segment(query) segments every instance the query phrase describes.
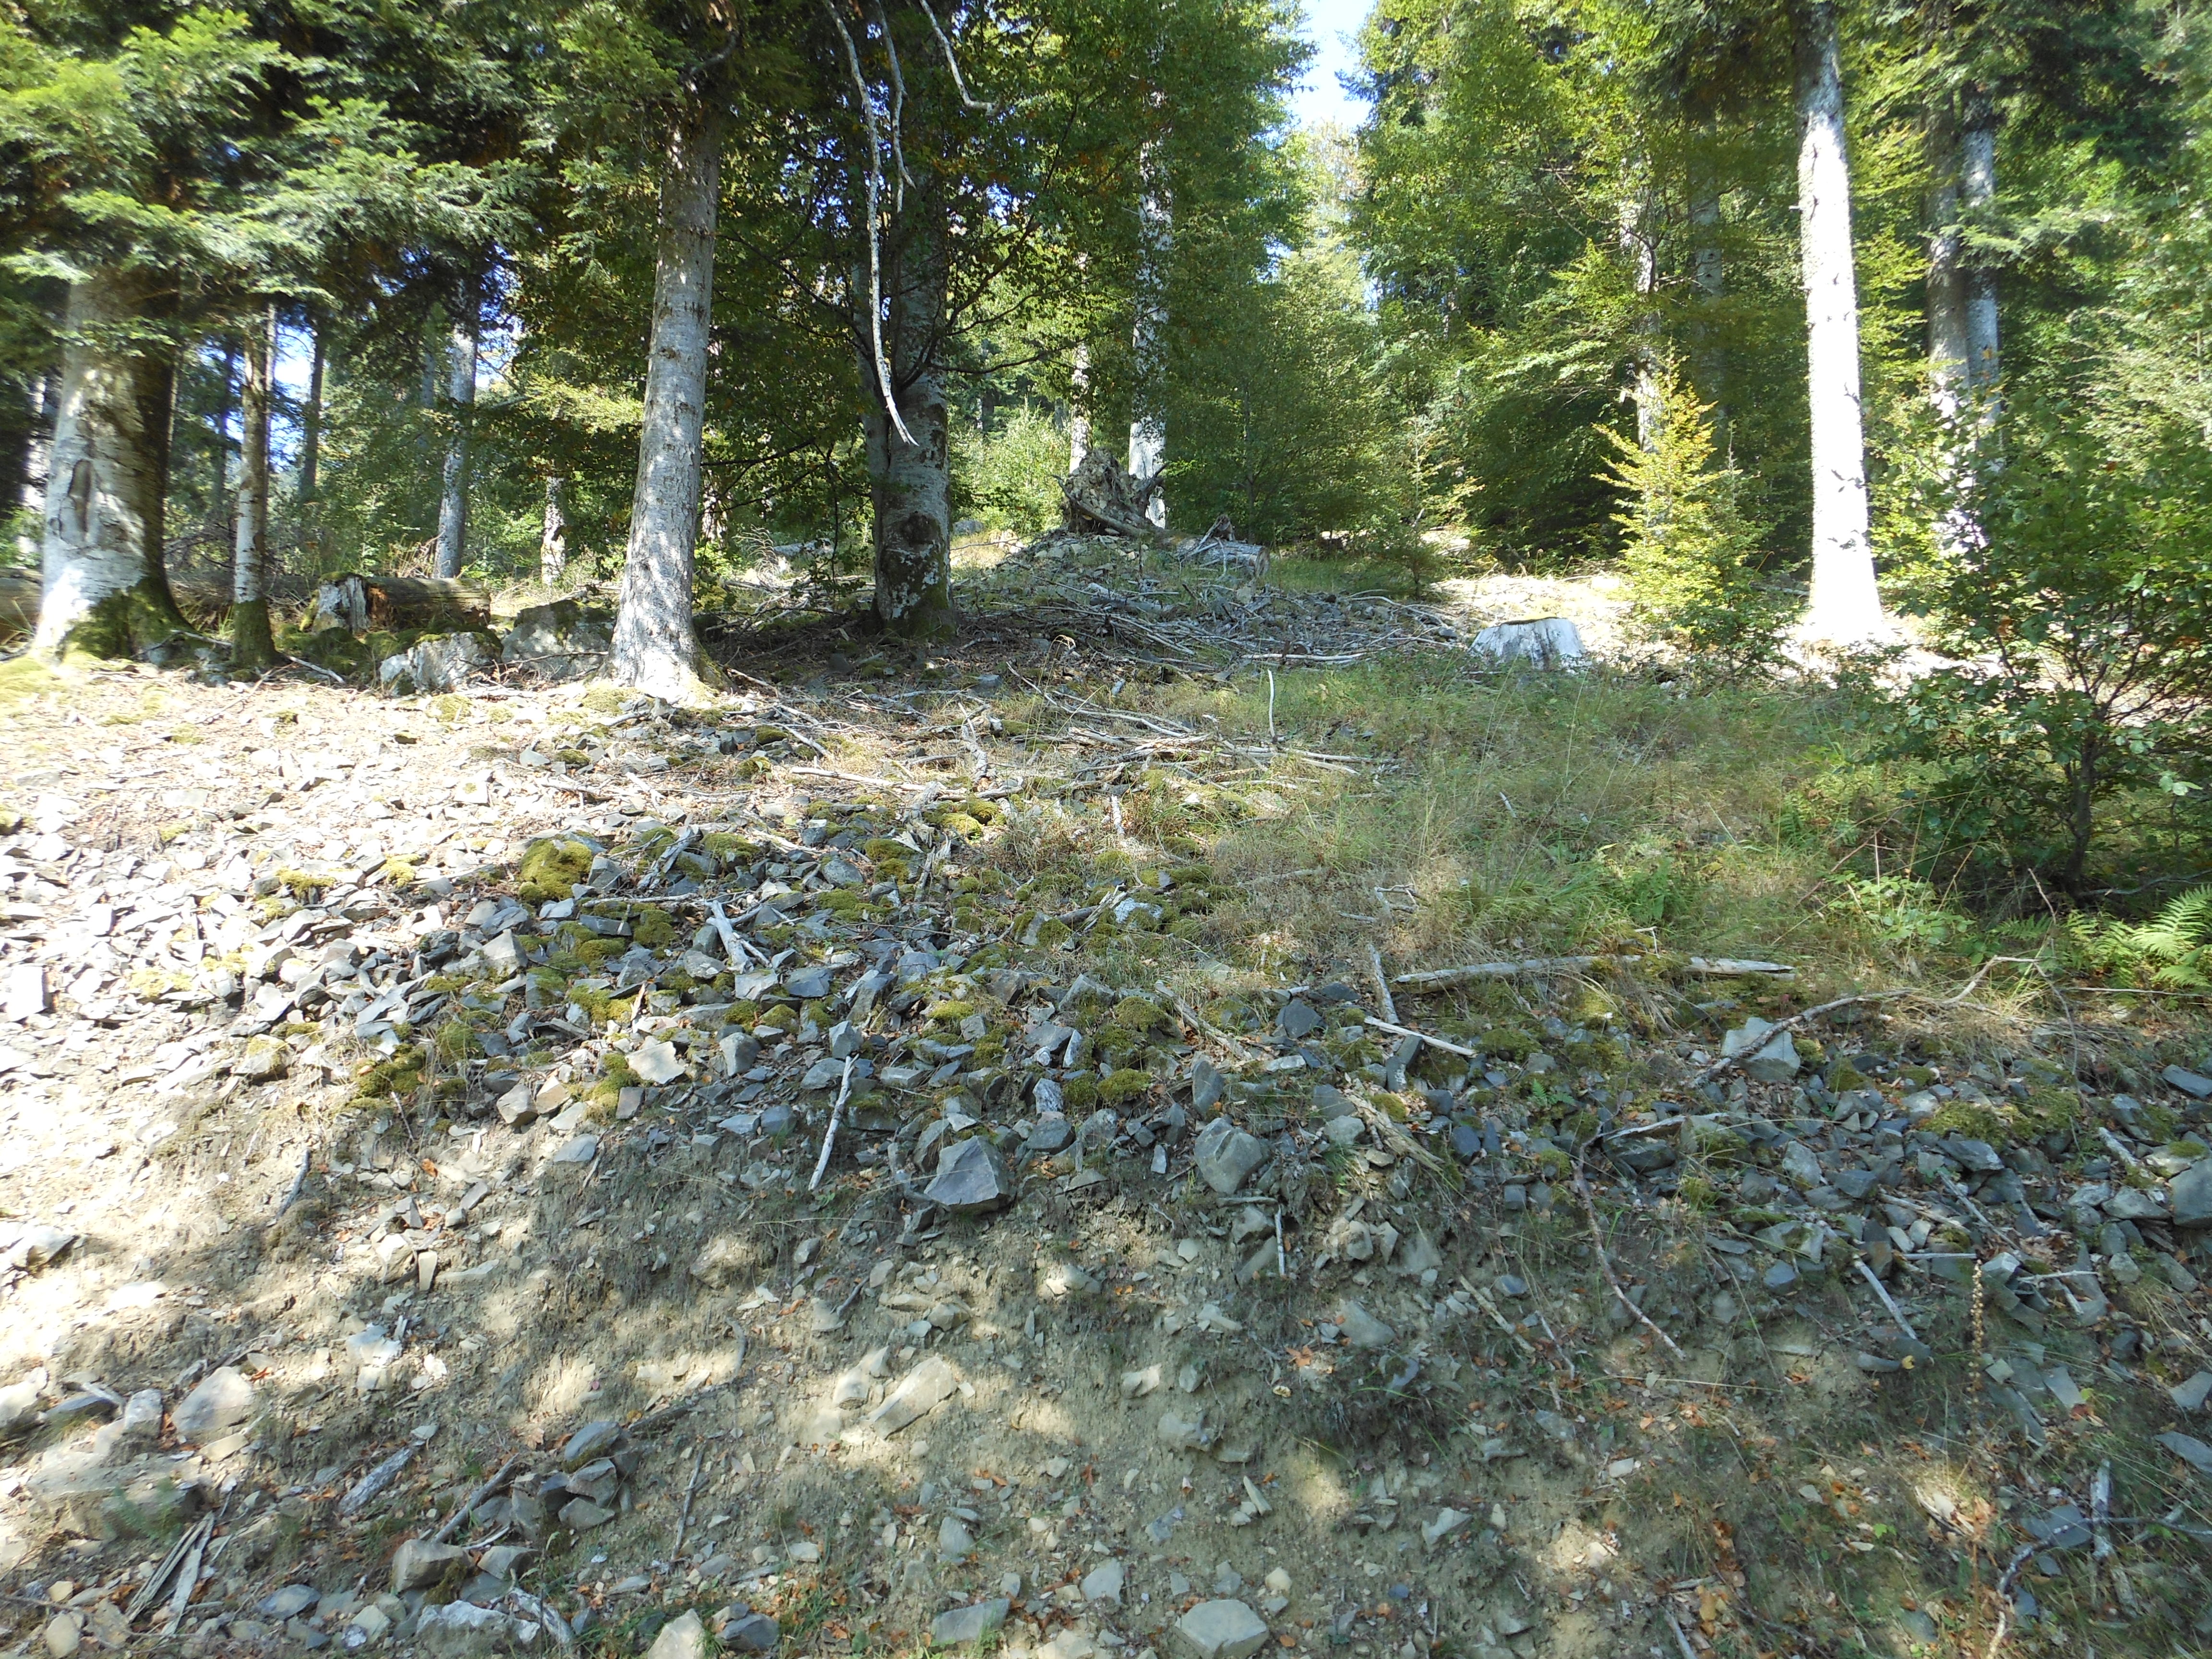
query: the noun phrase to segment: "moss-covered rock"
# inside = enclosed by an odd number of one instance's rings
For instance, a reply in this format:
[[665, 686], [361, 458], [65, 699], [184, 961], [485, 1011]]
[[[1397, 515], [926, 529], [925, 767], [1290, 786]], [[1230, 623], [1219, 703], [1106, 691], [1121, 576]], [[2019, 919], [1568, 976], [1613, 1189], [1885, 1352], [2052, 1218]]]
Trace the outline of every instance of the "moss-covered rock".
[[518, 866], [518, 896], [527, 902], [540, 903], [571, 897], [574, 886], [587, 879], [595, 854], [591, 847], [580, 840], [557, 836], [532, 841], [526, 848]]

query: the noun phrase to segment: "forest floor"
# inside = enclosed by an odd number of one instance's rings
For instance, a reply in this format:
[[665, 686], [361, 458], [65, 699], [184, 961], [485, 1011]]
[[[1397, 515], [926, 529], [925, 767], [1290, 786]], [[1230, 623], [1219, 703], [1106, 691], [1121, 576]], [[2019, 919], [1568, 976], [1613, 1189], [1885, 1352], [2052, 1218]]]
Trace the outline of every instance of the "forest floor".
[[[919, 653], [836, 620], [720, 641], [732, 687], [712, 708], [673, 710], [601, 686], [502, 684], [410, 700], [298, 678], [220, 686], [173, 672], [1, 667], [0, 878], [0, 1642], [9, 1653], [89, 1650], [871, 1653], [982, 1646], [1041, 1659], [1246, 1659], [1263, 1648], [1367, 1659], [2201, 1651], [2212, 1367], [2203, 1030], [2173, 1004], [1944, 980], [1824, 842], [1849, 708], [1823, 687], [1698, 690], [1651, 668], [1501, 675], [1464, 649], [1482, 623], [1580, 605], [1594, 641], [1619, 607], [1595, 589], [1474, 585], [1425, 605], [1334, 592], [1314, 568], [1257, 580], [1064, 542], [968, 569], [959, 642]], [[1804, 1020], [1727, 1065], [1725, 1034], [1858, 992], [1883, 994]]]

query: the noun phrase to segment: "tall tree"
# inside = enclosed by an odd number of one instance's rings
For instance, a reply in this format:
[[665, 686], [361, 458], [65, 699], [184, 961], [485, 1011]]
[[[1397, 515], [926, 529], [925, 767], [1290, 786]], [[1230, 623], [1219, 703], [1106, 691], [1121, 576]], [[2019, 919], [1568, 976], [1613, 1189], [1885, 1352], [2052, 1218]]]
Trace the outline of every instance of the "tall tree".
[[272, 480], [270, 434], [277, 337], [277, 308], [270, 303], [246, 334], [240, 416], [240, 465], [234, 500], [234, 580], [230, 618], [234, 669], [245, 673], [261, 673], [275, 663], [276, 654], [270, 627], [267, 580]]
[[1800, 629], [1808, 641], [1844, 647], [1883, 642], [1893, 635], [1877, 587], [1872, 549], [1863, 429], [1857, 289], [1839, 33], [1834, 0], [1798, 0], [1796, 13], [1796, 94], [1800, 134], [1798, 169], [1801, 263], [1805, 298], [1812, 484], [1812, 567], [1810, 599]]
[[446, 347], [447, 372], [443, 407], [452, 423], [443, 467], [434, 573], [441, 579], [459, 577], [466, 556], [469, 502], [471, 429], [476, 402], [479, 328], [478, 314], [472, 306], [468, 315], [451, 326]]

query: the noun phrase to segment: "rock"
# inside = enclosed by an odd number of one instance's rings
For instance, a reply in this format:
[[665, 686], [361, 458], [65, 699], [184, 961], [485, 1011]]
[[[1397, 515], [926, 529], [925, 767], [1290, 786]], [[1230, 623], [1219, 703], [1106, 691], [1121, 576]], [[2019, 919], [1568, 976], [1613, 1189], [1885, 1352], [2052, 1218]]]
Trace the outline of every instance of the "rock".
[[383, 659], [378, 665], [379, 684], [388, 692], [396, 695], [447, 693], [459, 690], [472, 674], [488, 668], [496, 657], [493, 644], [483, 634], [470, 633], [426, 635], [407, 649]]
[[932, 1411], [958, 1388], [958, 1378], [951, 1365], [940, 1356], [932, 1355], [914, 1368], [871, 1413], [866, 1420], [885, 1436], [898, 1432]]
[[1312, 1006], [1302, 999], [1293, 999], [1283, 1010], [1278, 1018], [1278, 1025], [1286, 1037], [1294, 1042], [1302, 1041], [1319, 1030], [1323, 1023], [1322, 1017]]
[[1270, 1635], [1267, 1626], [1252, 1608], [1239, 1600], [1220, 1599], [1200, 1602], [1182, 1616], [1174, 1627], [1177, 1636], [1196, 1659], [1249, 1659], [1267, 1643]]
[[1939, 1629], [1933, 1617], [1923, 1611], [1916, 1608], [1900, 1612], [1897, 1616], [1898, 1625], [1913, 1642], [1923, 1644], [1933, 1644], [1939, 1635]]
[[724, 1650], [750, 1653], [769, 1653], [775, 1651], [780, 1640], [780, 1628], [776, 1620], [769, 1615], [755, 1612], [746, 1614], [721, 1629], [720, 1639]]
[[2157, 1437], [2158, 1442], [2201, 1474], [2212, 1475], [2212, 1446], [2199, 1439], [2174, 1431], [2167, 1431]]
[[288, 1072], [291, 1058], [290, 1048], [280, 1039], [264, 1035], [249, 1039], [242, 1053], [232, 1064], [233, 1075], [248, 1082], [264, 1082], [283, 1078]]
[[1202, 1413], [1196, 1419], [1184, 1418], [1172, 1408], [1162, 1414], [1155, 1428], [1159, 1439], [1172, 1450], [1185, 1450], [1200, 1448], [1204, 1444], [1206, 1435]]
[[1740, 1059], [1744, 1073], [1754, 1081], [1774, 1084], [1788, 1082], [1797, 1075], [1802, 1063], [1788, 1031], [1775, 1032], [1773, 1024], [1755, 1017], [1747, 1018], [1743, 1025], [1724, 1034], [1722, 1050], [1725, 1058]]
[[2171, 1181], [2168, 1188], [2172, 1220], [2176, 1226], [2194, 1228], [2212, 1225], [2212, 1158], [2201, 1159]]
[[38, 1402], [48, 1380], [48, 1374], [42, 1367], [0, 1389], [0, 1434], [9, 1433], [30, 1422], [38, 1415]]
[[1009, 1598], [997, 1597], [949, 1610], [935, 1617], [931, 1625], [932, 1644], [940, 1647], [968, 1646], [978, 1644], [1003, 1626], [1012, 1605]]
[[832, 988], [834, 976], [830, 969], [824, 967], [793, 969], [784, 975], [784, 986], [789, 994], [802, 1001], [811, 1001], [827, 996]]
[[172, 1422], [179, 1439], [193, 1445], [204, 1444], [244, 1423], [252, 1416], [254, 1407], [253, 1384], [234, 1367], [225, 1366], [204, 1378], [175, 1408]]
[[319, 1601], [321, 1593], [313, 1585], [295, 1584], [283, 1587], [264, 1598], [258, 1605], [258, 1610], [264, 1616], [279, 1620], [293, 1617], [313, 1607]]
[[2212, 1370], [2200, 1370], [2186, 1381], [2172, 1388], [2169, 1391], [2176, 1407], [2182, 1411], [2191, 1413], [2203, 1409], [2208, 1397], [2212, 1397]]
[[1470, 648], [1473, 653], [1491, 658], [1501, 665], [1522, 662], [1543, 670], [1571, 665], [1585, 661], [1588, 654], [1577, 626], [1568, 619], [1553, 617], [1511, 621], [1493, 625], [1479, 633]]
[[84, 1622], [82, 1616], [75, 1611], [64, 1611], [54, 1616], [45, 1626], [43, 1639], [46, 1651], [56, 1659], [65, 1659], [77, 1651], [82, 1638]]
[[1834, 1185], [1845, 1197], [1855, 1202], [1864, 1202], [1880, 1188], [1881, 1180], [1878, 1171], [1865, 1170], [1848, 1170], [1836, 1175]]
[[1209, 1057], [1200, 1052], [1194, 1056], [1192, 1065], [1192, 1109], [1196, 1115], [1203, 1116], [1210, 1113], [1225, 1091], [1227, 1079]]
[[974, 1214], [997, 1209], [1010, 1201], [1013, 1194], [1012, 1179], [1002, 1156], [988, 1140], [975, 1135], [940, 1151], [936, 1175], [922, 1196], [957, 1214]]
[[349, 1650], [372, 1645], [382, 1640], [392, 1627], [393, 1621], [391, 1616], [376, 1602], [370, 1602], [353, 1613], [348, 1623], [348, 1632], [343, 1644]]
[[525, 608], [517, 613], [513, 628], [501, 644], [501, 662], [549, 680], [566, 681], [595, 673], [611, 647], [612, 618], [605, 613], [589, 611], [572, 599]]
[[2124, 1187], [2118, 1189], [2103, 1207], [2105, 1215], [2116, 1221], [2166, 1220], [2168, 1216], [2168, 1207], [2155, 1191]]
[[1346, 1302], [1339, 1317], [1339, 1324], [1346, 1339], [1357, 1347], [1370, 1350], [1383, 1348], [1395, 1340], [1396, 1334], [1392, 1328], [1370, 1314], [1358, 1302]]
[[617, 1512], [583, 1498], [576, 1498], [561, 1508], [559, 1517], [562, 1524], [574, 1532], [586, 1532], [615, 1520]]
[[1358, 1141], [1365, 1133], [1365, 1123], [1357, 1115], [1345, 1115], [1326, 1120], [1322, 1125], [1324, 1136], [1335, 1146], [1346, 1147]]
[[409, 1539], [400, 1545], [392, 1559], [392, 1589], [396, 1594], [427, 1588], [440, 1582], [458, 1564], [465, 1570], [469, 1564], [467, 1551], [459, 1546], [431, 1542], [418, 1539]]
[[940, 1522], [938, 1549], [940, 1562], [949, 1565], [964, 1562], [974, 1551], [974, 1540], [969, 1528], [958, 1516], [948, 1514]]
[[0, 981], [0, 1012], [9, 1020], [20, 1021], [49, 1012], [52, 1004], [45, 965], [36, 963], [17, 963], [8, 965], [3, 981]]
[[1434, 1521], [1422, 1526], [1422, 1534], [1425, 1543], [1432, 1547], [1472, 1519], [1473, 1514], [1447, 1507], [1441, 1509]]
[[2160, 1073], [2161, 1079], [2176, 1090], [2198, 1101], [2212, 1099], [2212, 1079], [2178, 1066], [2169, 1065]]
[[118, 1435], [125, 1439], [159, 1441], [163, 1413], [162, 1397], [159, 1389], [149, 1389], [133, 1393], [126, 1401], [118, 1425]]
[[1073, 1141], [1074, 1131], [1064, 1115], [1057, 1111], [1048, 1111], [1041, 1114], [1031, 1132], [1024, 1142], [1024, 1152], [1033, 1155], [1048, 1156], [1064, 1149]]
[[671, 1043], [665, 1040], [643, 1042], [629, 1057], [629, 1066], [635, 1075], [648, 1085], [665, 1085], [688, 1076], [687, 1067]]
[[1773, 1264], [1765, 1272], [1762, 1281], [1768, 1290], [1779, 1291], [1797, 1282], [1798, 1275], [1793, 1266], [1785, 1261]]
[[703, 1624], [696, 1610], [688, 1610], [663, 1626], [647, 1651], [647, 1659], [705, 1659], [708, 1650], [708, 1636]]
[[1979, 1174], [1995, 1174], [2002, 1172], [2006, 1167], [2001, 1155], [1987, 1142], [1967, 1138], [1952, 1137], [1944, 1140], [1945, 1148], [1964, 1169]]
[[419, 1650], [434, 1659], [465, 1659], [520, 1650], [517, 1621], [495, 1608], [479, 1606], [465, 1600], [456, 1600], [441, 1606], [423, 1607], [415, 1625], [414, 1638]]
[[1269, 1158], [1266, 1146], [1223, 1117], [1209, 1121], [1199, 1135], [1195, 1150], [1197, 1172], [1217, 1194], [1226, 1196], [1236, 1192], [1247, 1177]]
[[579, 1133], [565, 1142], [550, 1155], [549, 1163], [562, 1165], [579, 1165], [590, 1164], [597, 1156], [599, 1144], [598, 1137], [590, 1133]]
[[1780, 1168], [1792, 1183], [1802, 1189], [1809, 1189], [1825, 1184], [1825, 1175], [1816, 1154], [1802, 1141], [1792, 1139], [1785, 1144], [1780, 1159]]
[[1118, 1607], [1121, 1603], [1125, 1583], [1125, 1571], [1121, 1562], [1115, 1559], [1104, 1562], [1086, 1574], [1082, 1580], [1080, 1588], [1086, 1602], [1108, 1602]]
[[617, 1446], [623, 1433], [621, 1425], [611, 1419], [597, 1419], [584, 1424], [571, 1435], [562, 1448], [560, 1457], [563, 1470], [573, 1472], [599, 1460]]

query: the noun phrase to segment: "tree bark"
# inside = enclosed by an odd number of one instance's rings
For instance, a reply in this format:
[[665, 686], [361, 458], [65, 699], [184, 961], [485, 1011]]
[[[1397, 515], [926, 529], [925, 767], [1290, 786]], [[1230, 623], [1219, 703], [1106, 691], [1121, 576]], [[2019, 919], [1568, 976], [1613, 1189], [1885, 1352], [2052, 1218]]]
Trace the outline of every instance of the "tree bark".
[[214, 424], [215, 457], [209, 520], [210, 526], [228, 527], [233, 520], [230, 495], [232, 487], [230, 423], [236, 404], [237, 352], [235, 346], [226, 342], [222, 352], [218, 398]]
[[[950, 495], [948, 412], [937, 357], [948, 294], [941, 208], [926, 191], [909, 194], [885, 272], [889, 311], [884, 343], [899, 418], [912, 442], [899, 437], [866, 357], [872, 349], [861, 329], [862, 380], [869, 393], [864, 434], [874, 521], [875, 614], [886, 633], [908, 638], [948, 635], [955, 625], [950, 588]], [[855, 297], [864, 307], [868, 302], [866, 287], [856, 285]]]
[[1802, 273], [1806, 302], [1813, 508], [1811, 594], [1799, 631], [1809, 642], [1849, 647], [1885, 642], [1892, 636], [1877, 587], [1872, 555], [1864, 457], [1858, 313], [1838, 32], [1834, 0], [1801, 0], [1796, 19], [1797, 99], [1801, 139], [1798, 169]]
[[459, 576], [465, 558], [468, 506], [470, 429], [474, 404], [478, 334], [474, 317], [453, 329], [449, 341], [447, 403], [455, 424], [444, 464], [436, 549], [435, 576], [449, 579]]
[[654, 298], [639, 459], [617, 618], [607, 667], [610, 678], [661, 697], [690, 700], [699, 690], [696, 643], [692, 623], [693, 579], [701, 495], [703, 414], [711, 331], [716, 218], [725, 119], [710, 100], [690, 108], [673, 132], [662, 190]]
[[[1649, 453], [1654, 446], [1659, 402], [1656, 344], [1659, 320], [1647, 305], [1640, 307], [1632, 326], [1636, 338], [1630, 353], [1631, 394], [1634, 404], [1638, 447]], [[1657, 292], [1656, 250], [1647, 220], [1652, 206], [1643, 190], [1632, 187], [1625, 194], [1620, 208], [1617, 240], [1624, 258], [1629, 264], [1633, 292], [1646, 302]]]
[[270, 489], [270, 434], [276, 326], [276, 309], [272, 305], [251, 325], [246, 335], [241, 404], [241, 461], [235, 504], [234, 579], [230, 621], [234, 671], [258, 675], [274, 665], [276, 655], [270, 628], [266, 582]]
[[[1166, 464], [1165, 365], [1168, 275], [1172, 246], [1172, 209], [1158, 155], [1158, 140], [1150, 140], [1139, 150], [1139, 253], [1133, 338], [1134, 386], [1127, 471], [1139, 482], [1158, 476]], [[1147, 520], [1163, 529], [1168, 521], [1164, 490], [1155, 490], [1146, 511]]]
[[61, 387], [44, 510], [42, 604], [33, 649], [52, 657], [75, 647], [104, 657], [125, 655], [188, 629], [171, 595], [161, 556], [174, 367], [166, 350], [155, 349], [142, 332], [162, 306], [146, 277], [101, 269], [70, 285]]
[[1718, 192], [1709, 185], [1700, 185], [1692, 195], [1687, 213], [1692, 228], [1691, 276], [1696, 294], [1696, 319], [1692, 329], [1692, 368], [1700, 396], [1711, 408], [1716, 450], [1725, 465], [1730, 452], [1728, 405], [1728, 353], [1721, 342], [1717, 314], [1727, 295], [1724, 252], [1720, 244], [1721, 203]]
[[1956, 123], [1948, 108], [1938, 108], [1929, 115], [1928, 138], [1932, 183], [1929, 202], [1929, 264], [1926, 283], [1927, 343], [1930, 398], [1938, 417], [1948, 422], [1956, 419], [1963, 405], [1967, 374], [1966, 307], [1960, 222], [1960, 143]]
[[[2000, 374], [1999, 321], [1996, 273], [1984, 259], [1966, 263], [1964, 309], [1966, 379], [1984, 422], [1993, 419], [1996, 412], [1996, 392]], [[1970, 97], [1960, 144], [1960, 207], [1967, 216], [1985, 216], [1993, 206], [1996, 191], [1996, 116], [1986, 98], [1978, 94]]]
[[308, 321], [311, 346], [311, 365], [307, 399], [302, 410], [301, 445], [298, 465], [298, 499], [302, 507], [317, 500], [319, 475], [319, 453], [323, 420], [324, 387], [326, 364], [325, 334], [319, 319], [311, 313]]
[[[28, 389], [28, 426], [18, 504], [25, 514], [41, 515], [51, 473], [52, 443], [58, 416], [61, 375], [58, 368], [50, 368], [39, 374]], [[40, 535], [28, 527], [18, 532], [17, 552], [26, 564], [39, 553]]]
[[1091, 360], [1087, 343], [1078, 342], [1073, 349], [1069, 413], [1070, 473], [1079, 467], [1091, 442], [1089, 398]]
[[565, 477], [550, 476], [545, 479], [543, 528], [541, 537], [540, 585], [550, 589], [558, 587], [565, 579], [568, 526], [565, 513]]

